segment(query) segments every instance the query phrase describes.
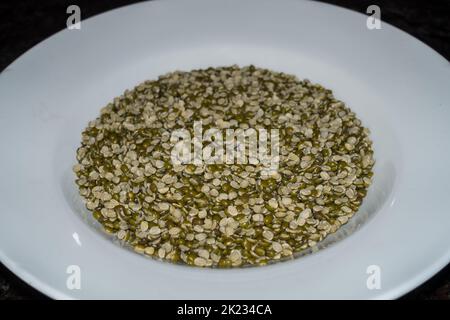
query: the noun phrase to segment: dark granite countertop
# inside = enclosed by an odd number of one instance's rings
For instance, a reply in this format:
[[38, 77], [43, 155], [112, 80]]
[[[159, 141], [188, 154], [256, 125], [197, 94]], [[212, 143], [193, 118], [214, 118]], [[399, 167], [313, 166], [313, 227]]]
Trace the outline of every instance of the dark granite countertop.
[[[114, 0], [79, 1], [49, 0], [34, 2], [22, 0], [18, 1], [2, 0], [0, 4], [0, 71], [5, 68], [28, 49], [55, 33], [65, 28], [66, 20], [66, 9], [69, 4], [78, 4], [82, 11], [82, 20], [108, 10], [138, 1]], [[384, 1], [350, 0], [325, 0], [323, 1], [364, 13], [369, 5], [376, 4], [381, 8], [381, 19], [403, 30], [424, 42], [438, 52], [448, 60], [450, 60], [450, 0], [413, 1], [409, 0]], [[33, 289], [0, 264], [0, 299], [48, 299], [44, 295]], [[410, 293], [403, 297], [403, 299], [443, 299], [450, 300], [450, 267], [449, 265], [431, 279]]]

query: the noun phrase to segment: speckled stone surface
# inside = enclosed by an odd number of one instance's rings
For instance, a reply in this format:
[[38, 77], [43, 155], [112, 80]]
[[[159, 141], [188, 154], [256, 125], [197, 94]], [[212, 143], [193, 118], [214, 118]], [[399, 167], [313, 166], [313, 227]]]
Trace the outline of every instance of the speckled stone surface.
[[[18, 1], [2, 0], [0, 4], [0, 70], [2, 70], [27, 50], [51, 35], [65, 28], [67, 5], [76, 4], [80, 6], [82, 13], [82, 20], [105, 11], [138, 1], [114, 0], [79, 1], [49, 0], [38, 2], [34, 2], [23, 0]], [[438, 52], [448, 60], [450, 60], [450, 0], [417, 1], [403, 0], [385, 0], [381, 1], [353, 0], [325, 0], [324, 2], [330, 3], [364, 13], [369, 5], [376, 4], [381, 7], [381, 19], [405, 31], [424, 42]], [[33, 289], [0, 264], [0, 300], [9, 299], [19, 300], [28, 299], [47, 299], [44, 295]], [[430, 280], [401, 299], [437, 299], [450, 300], [450, 266], [448, 266]]]

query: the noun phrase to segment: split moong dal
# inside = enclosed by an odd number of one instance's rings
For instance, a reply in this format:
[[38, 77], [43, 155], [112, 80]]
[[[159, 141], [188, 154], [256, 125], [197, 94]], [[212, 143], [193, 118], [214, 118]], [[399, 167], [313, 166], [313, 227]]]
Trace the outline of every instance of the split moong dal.
[[[293, 75], [250, 66], [229, 66], [184, 72], [176, 71], [142, 83], [115, 99], [101, 110], [100, 116], [91, 122], [83, 132], [74, 170], [80, 194], [86, 202], [86, 206], [105, 231], [137, 252], [156, 258], [199, 267], [230, 267], [262, 265], [294, 257], [296, 253], [312, 247], [346, 223], [357, 211], [365, 197], [373, 175], [374, 157], [368, 130], [344, 103], [335, 99], [331, 91], [307, 80], [300, 81]], [[174, 130], [187, 129], [193, 135], [193, 123], [200, 120], [204, 131], [214, 127], [224, 131], [231, 129], [279, 129], [279, 162], [277, 170], [263, 175], [262, 163], [173, 164], [170, 157], [174, 144], [171, 134]], [[246, 149], [252, 143], [245, 140]]]

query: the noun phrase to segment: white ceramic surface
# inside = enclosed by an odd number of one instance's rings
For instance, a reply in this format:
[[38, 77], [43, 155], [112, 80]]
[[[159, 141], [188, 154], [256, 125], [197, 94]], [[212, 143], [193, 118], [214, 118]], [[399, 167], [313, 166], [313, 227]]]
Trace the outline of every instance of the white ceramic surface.
[[[380, 30], [367, 30], [365, 15], [321, 3], [297, 1], [191, 1], [161, 1], [137, 4], [108, 12], [82, 22], [82, 30], [65, 30], [44, 41], [23, 55], [0, 74], [0, 260], [17, 275], [42, 292], [54, 298], [255, 298], [395, 298], [414, 288], [450, 262], [450, 214], [447, 203], [450, 187], [449, 154], [450, 88], [450, 67], [448, 62], [421, 42], [385, 23]], [[97, 231], [80, 203], [71, 171], [82, 130], [88, 121], [96, 117], [101, 107], [118, 95], [142, 81], [172, 70], [234, 64], [253, 64], [295, 74], [326, 86], [351, 107], [371, 130], [376, 154], [375, 180], [361, 210], [349, 224], [329, 241], [332, 245], [315, 253], [290, 261], [259, 268], [219, 270], [192, 268], [147, 259], [116, 245]], [[366, 285], [367, 269], [371, 264], [381, 267], [381, 290], [369, 290]], [[68, 265], [78, 265], [81, 270], [81, 290], [71, 290], [66, 287]]]

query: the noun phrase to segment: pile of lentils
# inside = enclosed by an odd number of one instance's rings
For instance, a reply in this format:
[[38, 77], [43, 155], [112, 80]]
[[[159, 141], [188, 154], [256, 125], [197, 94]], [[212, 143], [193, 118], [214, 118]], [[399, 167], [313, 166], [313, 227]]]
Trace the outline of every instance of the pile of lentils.
[[[299, 252], [313, 246], [346, 223], [359, 208], [371, 182], [374, 163], [372, 145], [368, 131], [352, 111], [342, 102], [335, 99], [331, 91], [307, 80], [300, 81], [295, 76], [252, 66], [240, 67], [234, 65], [186, 72], [177, 71], [161, 76], [156, 80], [146, 81], [115, 99], [101, 110], [100, 116], [89, 124], [82, 134], [81, 146], [77, 151], [78, 163], [74, 167], [81, 196], [85, 199], [87, 208], [107, 232], [140, 253], [160, 259], [202, 267], [229, 267], [261, 265], [292, 257]], [[258, 165], [236, 164], [173, 165], [171, 161], [171, 133], [178, 128], [192, 130], [194, 121], [202, 120], [204, 130], [211, 127], [224, 129], [253, 128], [279, 129], [280, 161], [278, 170], [270, 175], [262, 175]]]

